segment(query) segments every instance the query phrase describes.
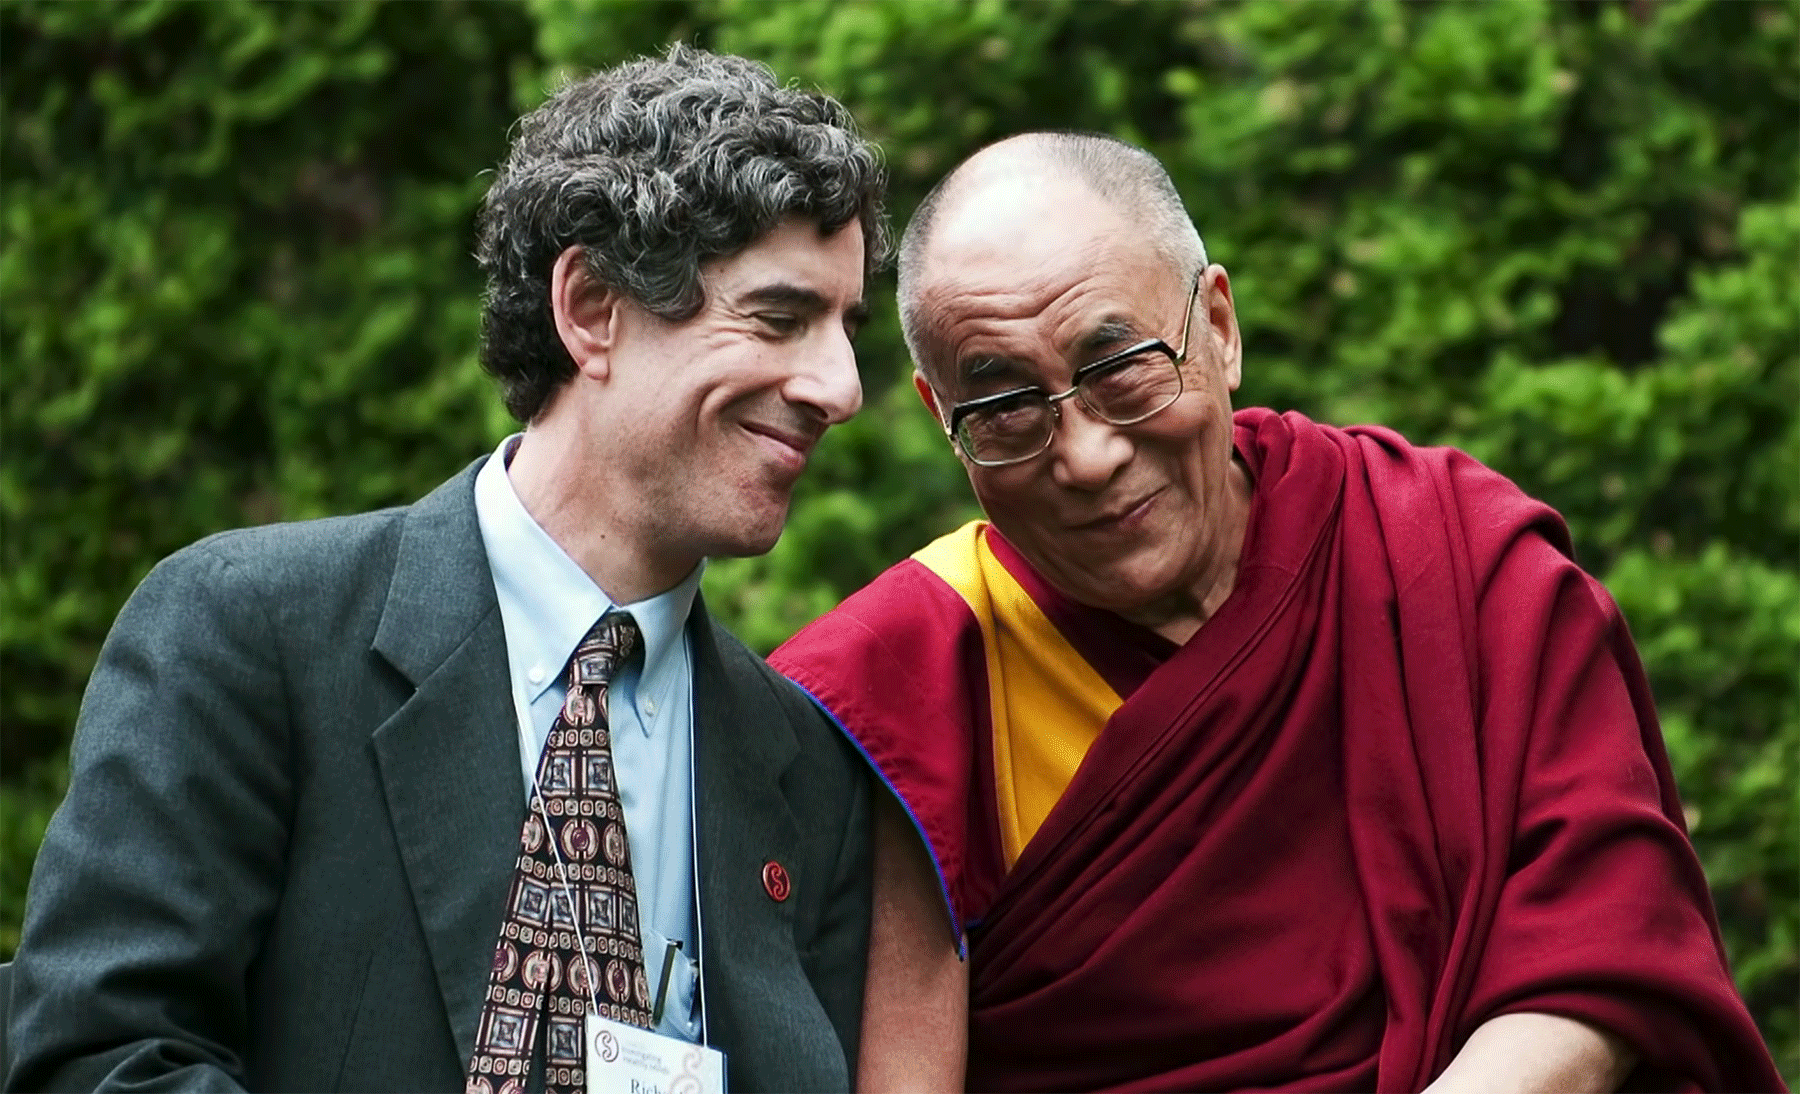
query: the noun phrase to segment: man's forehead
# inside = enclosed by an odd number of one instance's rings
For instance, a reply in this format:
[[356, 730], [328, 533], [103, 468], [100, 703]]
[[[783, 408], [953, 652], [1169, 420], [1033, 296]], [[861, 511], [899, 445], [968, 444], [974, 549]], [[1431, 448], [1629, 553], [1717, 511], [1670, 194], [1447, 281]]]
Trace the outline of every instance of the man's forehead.
[[1021, 176], [998, 175], [958, 185], [922, 244], [917, 258], [914, 295], [922, 302], [932, 298], [938, 307], [952, 306], [957, 299], [978, 299], [1000, 311], [1026, 310], [1082, 281], [1124, 269], [1140, 268], [1153, 261], [1151, 241], [1117, 209], [1083, 184], [1033, 173]]
[[816, 221], [790, 215], [737, 254], [709, 260], [702, 268], [714, 286], [728, 291], [751, 289], [767, 283], [797, 284], [829, 296], [851, 296], [860, 298], [863, 290], [864, 244], [860, 225], [854, 220], [830, 233], [822, 233]]
[[963, 372], [974, 359], [1015, 355], [1039, 359], [1044, 353], [1067, 356], [1103, 351], [1126, 339], [1144, 336], [1147, 327], [1157, 325], [1169, 275], [1166, 265], [1150, 255], [1134, 261], [1132, 255], [1085, 248], [1055, 268], [1010, 262], [983, 264], [948, 263], [922, 275], [917, 292], [921, 333], [938, 367], [956, 365]]
[[1040, 171], [1007, 171], [992, 163], [973, 178], [957, 181], [919, 251], [912, 290], [927, 371], [940, 376], [1001, 371], [1008, 354], [1041, 361], [1046, 354], [1068, 355], [1116, 342], [1148, 320], [1160, 298], [1165, 264], [1144, 232], [1109, 201], [1079, 182]]
[[920, 264], [924, 267], [976, 257], [1011, 257], [1027, 267], [1041, 264], [1044, 259], [1075, 248], [1090, 248], [1110, 238], [1128, 236], [1131, 226], [1121, 212], [1082, 183], [1036, 171], [1011, 174], [992, 173], [958, 184], [946, 197], [922, 246]]

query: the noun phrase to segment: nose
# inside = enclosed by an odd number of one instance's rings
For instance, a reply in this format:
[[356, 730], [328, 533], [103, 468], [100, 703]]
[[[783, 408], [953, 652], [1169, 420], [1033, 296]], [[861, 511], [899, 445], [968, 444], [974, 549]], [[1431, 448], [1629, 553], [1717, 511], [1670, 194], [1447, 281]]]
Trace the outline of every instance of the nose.
[[1131, 459], [1135, 448], [1131, 440], [1121, 429], [1092, 416], [1078, 400], [1068, 400], [1060, 405], [1060, 418], [1047, 456], [1051, 461], [1053, 481], [1066, 488], [1085, 491], [1096, 491], [1104, 488]]
[[784, 393], [790, 402], [814, 407], [829, 425], [838, 424], [852, 417], [862, 405], [862, 391], [853, 347], [846, 332], [831, 325], [824, 325], [828, 331], [813, 350], [806, 355], [784, 388]]

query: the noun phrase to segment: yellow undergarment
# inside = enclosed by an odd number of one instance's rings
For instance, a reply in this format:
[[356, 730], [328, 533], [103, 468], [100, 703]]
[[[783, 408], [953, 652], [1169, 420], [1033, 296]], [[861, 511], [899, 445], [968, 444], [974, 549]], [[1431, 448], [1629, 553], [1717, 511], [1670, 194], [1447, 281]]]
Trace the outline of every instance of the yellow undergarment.
[[983, 522], [972, 522], [922, 548], [913, 557], [952, 587], [968, 604], [980, 627], [986, 656], [993, 739], [995, 790], [1004, 853], [1010, 869], [1068, 786], [1087, 751], [1122, 700], [1065, 638], [987, 546]]

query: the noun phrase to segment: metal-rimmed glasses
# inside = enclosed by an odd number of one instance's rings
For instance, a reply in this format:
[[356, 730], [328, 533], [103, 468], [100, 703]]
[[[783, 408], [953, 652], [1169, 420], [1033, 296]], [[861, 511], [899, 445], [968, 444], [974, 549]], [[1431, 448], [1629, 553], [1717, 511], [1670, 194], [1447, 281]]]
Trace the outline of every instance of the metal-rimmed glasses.
[[1073, 372], [1070, 389], [1053, 395], [1035, 386], [1009, 390], [956, 404], [951, 410], [945, 431], [973, 464], [985, 467], [1008, 466], [1030, 460], [1049, 448], [1061, 419], [1061, 402], [1076, 396], [1087, 411], [1100, 420], [1119, 427], [1141, 423], [1173, 404], [1184, 391], [1180, 365], [1186, 356], [1192, 312], [1201, 278], [1196, 274], [1183, 317], [1181, 349], [1173, 349], [1161, 338], [1145, 339], [1083, 366]]

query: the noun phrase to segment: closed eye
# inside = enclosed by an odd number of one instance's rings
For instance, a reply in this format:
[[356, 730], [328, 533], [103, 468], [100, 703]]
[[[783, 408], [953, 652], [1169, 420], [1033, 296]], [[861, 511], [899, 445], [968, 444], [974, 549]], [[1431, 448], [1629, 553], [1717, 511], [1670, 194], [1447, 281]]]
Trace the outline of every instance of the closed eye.
[[1166, 366], [1168, 359], [1153, 350], [1146, 350], [1137, 353], [1101, 362], [1082, 370], [1080, 381], [1095, 389], [1128, 386], [1138, 381], [1145, 372], [1159, 371]]
[[805, 320], [798, 316], [789, 313], [773, 312], [757, 312], [752, 317], [770, 333], [778, 337], [786, 338], [800, 333], [805, 328]]

